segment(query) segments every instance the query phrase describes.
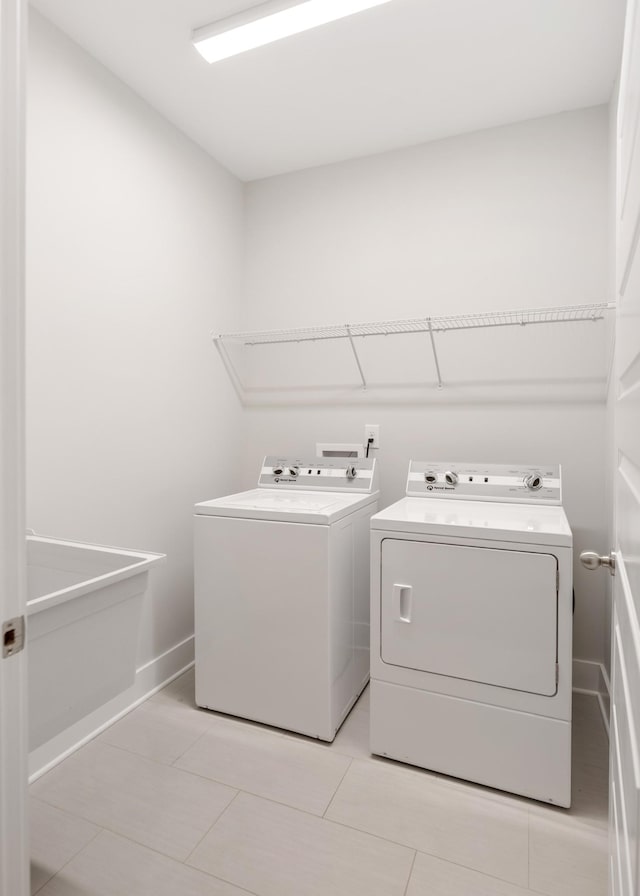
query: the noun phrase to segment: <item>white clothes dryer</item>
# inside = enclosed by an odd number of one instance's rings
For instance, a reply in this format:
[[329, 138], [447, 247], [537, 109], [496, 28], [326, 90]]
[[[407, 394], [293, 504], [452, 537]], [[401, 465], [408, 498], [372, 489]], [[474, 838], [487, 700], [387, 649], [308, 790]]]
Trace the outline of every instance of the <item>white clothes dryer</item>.
[[309, 459], [266, 457], [255, 489], [195, 505], [195, 661], [196, 701], [199, 706], [331, 741], [369, 679], [369, 519], [377, 509], [377, 473], [374, 459]]
[[560, 466], [532, 467], [411, 462], [405, 498], [371, 517], [371, 749], [374, 753], [503, 790], [568, 807], [571, 795], [572, 592], [572, 534], [561, 503]]

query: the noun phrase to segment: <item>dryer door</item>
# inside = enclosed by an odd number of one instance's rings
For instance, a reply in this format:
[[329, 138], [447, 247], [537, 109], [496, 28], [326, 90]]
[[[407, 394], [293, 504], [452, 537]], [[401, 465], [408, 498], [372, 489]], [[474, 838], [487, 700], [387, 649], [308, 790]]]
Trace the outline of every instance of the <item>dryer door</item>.
[[381, 607], [381, 658], [387, 664], [548, 696], [556, 694], [557, 632], [557, 558], [549, 554], [385, 538], [382, 544]]

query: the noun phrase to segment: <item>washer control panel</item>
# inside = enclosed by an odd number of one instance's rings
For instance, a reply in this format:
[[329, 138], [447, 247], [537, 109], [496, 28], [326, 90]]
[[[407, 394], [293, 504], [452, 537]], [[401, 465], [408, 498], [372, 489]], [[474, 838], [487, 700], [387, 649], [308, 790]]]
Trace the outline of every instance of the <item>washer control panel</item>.
[[355, 458], [292, 458], [273, 456], [266, 456], [263, 462], [258, 483], [259, 487], [341, 492], [372, 493], [378, 489], [376, 465], [375, 459]]
[[521, 466], [421, 461], [410, 461], [406, 495], [430, 498], [454, 498], [468, 500], [558, 505], [562, 503], [560, 465]]

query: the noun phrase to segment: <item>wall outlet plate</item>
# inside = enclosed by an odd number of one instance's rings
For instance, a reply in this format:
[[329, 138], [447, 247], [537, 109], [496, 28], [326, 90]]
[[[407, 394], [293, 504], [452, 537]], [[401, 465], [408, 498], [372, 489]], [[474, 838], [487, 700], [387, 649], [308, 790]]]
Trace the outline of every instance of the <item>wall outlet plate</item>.
[[365, 436], [364, 440], [365, 446], [369, 445], [370, 448], [379, 448], [380, 427], [379, 424], [365, 424]]

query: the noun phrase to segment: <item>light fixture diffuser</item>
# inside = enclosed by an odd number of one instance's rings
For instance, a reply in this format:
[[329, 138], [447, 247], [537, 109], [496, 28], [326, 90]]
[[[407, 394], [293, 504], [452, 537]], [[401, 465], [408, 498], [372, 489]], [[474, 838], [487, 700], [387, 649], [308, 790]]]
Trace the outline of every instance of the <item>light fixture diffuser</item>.
[[246, 51], [385, 3], [391, 0], [269, 0], [241, 13], [196, 30], [192, 33], [192, 40], [196, 48], [209, 64]]

